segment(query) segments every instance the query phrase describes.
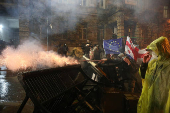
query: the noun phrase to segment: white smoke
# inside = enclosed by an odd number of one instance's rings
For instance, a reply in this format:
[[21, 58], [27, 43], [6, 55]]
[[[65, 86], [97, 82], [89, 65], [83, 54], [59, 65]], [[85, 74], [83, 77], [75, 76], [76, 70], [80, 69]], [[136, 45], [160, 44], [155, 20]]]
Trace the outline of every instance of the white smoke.
[[0, 57], [1, 66], [4, 65], [10, 70], [15, 71], [21, 70], [25, 70], [29, 68], [33, 69], [32, 70], [48, 68], [60, 67], [68, 65], [77, 64], [78, 64], [77, 60], [73, 59], [75, 58], [68, 57], [64, 57], [57, 54], [56, 52], [52, 51], [44, 51], [42, 46], [37, 40], [33, 39], [29, 39], [25, 41], [15, 49], [14, 47], [8, 47], [2, 51], [2, 55]]
[[[97, 0], [93, 0], [93, 6], [90, 5], [92, 5], [90, 0], [85, 2], [82, 1], [84, 0], [30, 0], [29, 4], [24, 1], [25, 3], [23, 4], [22, 0], [18, 0], [18, 9], [20, 13], [18, 14], [20, 15], [22, 19], [29, 19], [30, 23], [32, 21], [36, 21], [39, 26], [45, 26], [46, 29], [48, 25], [46, 25], [48, 20], [49, 24], [48, 22], [49, 26], [51, 23], [52, 28], [55, 28], [52, 31], [54, 30], [56, 32], [50, 32], [51, 36], [53, 34], [58, 34], [63, 33], [68, 30], [73, 31], [74, 31], [78, 23], [83, 21], [81, 20], [85, 18], [95, 11], [95, 6], [96, 8], [99, 1]], [[64, 27], [61, 31], [56, 29], [60, 28], [61, 29], [61, 27]], [[45, 32], [47, 31], [43, 31], [43, 27], [41, 32]], [[13, 13], [13, 10], [10, 10], [11, 13]], [[35, 32], [37, 31], [32, 31]], [[63, 26], [67, 26], [65, 27]], [[83, 3], [85, 4], [82, 4]]]
[[[159, 18], [158, 17], [157, 19], [158, 15], [160, 15], [160, 11], [163, 11], [164, 10], [163, 7], [164, 6], [168, 5], [170, 2], [170, 1], [167, 0], [165, 3], [165, 1], [161, 1], [157, 2], [159, 1], [149, 0], [123, 0], [125, 1], [119, 0], [112, 0], [112, 1], [110, 0], [109, 3], [110, 4], [115, 7], [112, 9], [116, 9], [116, 8], [120, 10], [124, 10], [125, 14], [125, 15], [130, 16], [134, 16], [137, 20], [138, 22], [142, 24], [146, 24], [146, 25], [151, 22], [156, 21], [158, 21]], [[114, 13], [119, 12], [116, 10], [111, 13]], [[126, 13], [127, 12], [129, 13]]]

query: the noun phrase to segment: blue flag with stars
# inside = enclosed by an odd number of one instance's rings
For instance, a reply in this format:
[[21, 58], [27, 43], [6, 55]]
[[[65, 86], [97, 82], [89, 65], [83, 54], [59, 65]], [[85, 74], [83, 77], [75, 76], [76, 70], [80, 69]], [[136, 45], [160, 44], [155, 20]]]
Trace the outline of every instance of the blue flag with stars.
[[105, 51], [105, 54], [120, 54], [119, 49], [120, 48], [122, 47], [122, 38], [118, 38], [120, 39], [116, 39], [104, 40], [103, 43], [103, 47]]

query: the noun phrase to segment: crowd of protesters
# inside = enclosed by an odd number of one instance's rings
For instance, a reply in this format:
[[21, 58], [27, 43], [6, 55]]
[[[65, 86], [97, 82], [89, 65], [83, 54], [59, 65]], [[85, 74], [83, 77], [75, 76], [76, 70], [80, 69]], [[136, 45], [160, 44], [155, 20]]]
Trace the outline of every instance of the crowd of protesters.
[[[118, 85], [121, 89], [122, 90], [130, 92], [137, 92], [141, 91], [141, 81], [138, 76], [140, 75], [138, 73], [139, 65], [136, 64], [135, 61], [125, 54], [124, 50], [121, 50], [122, 53], [118, 55], [119, 54], [112, 55], [108, 54], [106, 55], [102, 46], [102, 45], [100, 46], [96, 44], [92, 45], [87, 39], [87, 42], [84, 46], [84, 56], [88, 58], [104, 71], [108, 78]], [[83, 63], [87, 65], [82, 67], [87, 71], [88, 75], [93, 75], [93, 71], [87, 63]], [[104, 59], [106, 60], [101, 60]]]
[[[104, 53], [104, 52], [103, 48], [98, 45], [94, 45], [94, 47], [89, 41], [89, 39], [83, 48], [84, 52], [84, 56], [90, 58], [88, 59], [97, 61], [99, 62], [95, 62], [97, 66], [101, 68], [106, 74], [108, 78], [112, 80], [114, 83], [119, 84], [119, 85], [124, 88], [119, 88], [125, 91], [127, 91], [132, 93], [137, 91], [142, 92], [138, 103], [137, 110], [138, 113], [169, 113], [170, 111], [170, 84], [169, 80], [170, 80], [169, 74], [170, 74], [169, 70], [170, 66], [170, 45], [168, 39], [165, 37], [160, 37], [152, 42], [147, 48], [148, 52], [144, 55], [142, 64], [138, 65], [130, 56], [126, 55], [125, 51], [124, 50], [120, 50], [121, 53], [117, 55], [109, 55], [111, 54], [104, 55], [100, 55]], [[88, 63], [86, 61], [86, 66], [81, 67], [88, 72], [88, 74], [92, 76], [93, 72]], [[59, 54], [65, 54], [60, 51], [60, 47], [64, 52], [64, 48], [65, 46], [60, 45], [58, 51]], [[138, 80], [139, 74], [143, 80], [144, 81], [140, 82]], [[107, 60], [102, 60], [104, 58]]]
[[[118, 84], [120, 83], [120, 79], [125, 81], [124, 82], [124, 91], [135, 92], [135, 89], [142, 88], [141, 94], [140, 98], [138, 102], [137, 111], [139, 113], [170, 113], [170, 76], [169, 78], [170, 70], [170, 45], [169, 40], [165, 37], [161, 37], [155, 40], [149, 45], [148, 45], [146, 50], [149, 52], [146, 52], [143, 58], [143, 61], [141, 65], [139, 65], [130, 57], [123, 51], [118, 55], [114, 55], [112, 58], [109, 54], [105, 56], [107, 56], [107, 60], [103, 61], [105, 62], [100, 62], [96, 65], [103, 67], [103, 70], [109, 78], [113, 80], [115, 84], [116, 83]], [[141, 77], [139, 76], [140, 74], [143, 81], [142, 80], [142, 86], [140, 86], [141, 84], [136, 84], [137, 80], [137, 76]], [[94, 54], [94, 60], [95, 58], [99, 59], [99, 53], [97, 58]], [[117, 72], [117, 66], [119, 70]]]
[[[137, 79], [139, 66], [135, 63], [135, 61], [125, 54], [124, 50], [121, 50], [122, 53], [118, 55], [119, 54], [112, 55], [108, 54], [106, 55], [102, 46], [102, 45], [95, 44], [93, 45], [88, 39], [87, 41], [82, 48], [84, 52], [84, 56], [88, 58], [98, 65], [106, 74], [109, 79], [118, 84], [121, 85], [123, 91], [135, 92], [137, 88], [138, 90], [141, 89], [140, 83], [142, 83]], [[58, 46], [57, 53], [60, 55], [67, 57], [68, 50], [68, 46], [65, 44], [61, 45], [60, 43]], [[90, 68], [91, 66], [87, 62], [83, 62], [82, 68], [86, 71], [87, 71], [88, 75], [92, 76], [93, 72], [94, 71]], [[103, 61], [102, 59], [108, 59]]]

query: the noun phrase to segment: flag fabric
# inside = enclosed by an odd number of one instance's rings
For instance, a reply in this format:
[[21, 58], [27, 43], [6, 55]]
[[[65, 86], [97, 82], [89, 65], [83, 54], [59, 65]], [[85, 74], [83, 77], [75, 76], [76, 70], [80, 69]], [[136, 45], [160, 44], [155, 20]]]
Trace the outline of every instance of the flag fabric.
[[144, 55], [147, 51], [144, 49], [141, 50], [136, 47], [131, 40], [129, 36], [128, 36], [126, 41], [125, 50], [126, 54], [130, 56], [135, 60], [137, 64], [141, 64], [143, 60], [143, 57]]
[[116, 39], [104, 40], [103, 43], [103, 47], [105, 51], [105, 54], [120, 54], [119, 49], [121, 46], [122, 48], [122, 38], [118, 38], [120, 39]]

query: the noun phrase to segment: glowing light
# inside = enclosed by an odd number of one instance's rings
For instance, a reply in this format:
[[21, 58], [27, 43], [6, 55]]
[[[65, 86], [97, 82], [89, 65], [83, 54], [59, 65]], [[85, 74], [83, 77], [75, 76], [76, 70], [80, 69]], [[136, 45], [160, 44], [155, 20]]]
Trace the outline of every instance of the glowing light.
[[169, 19], [167, 21], [170, 25], [170, 19]]
[[0, 26], [0, 30], [2, 30], [3, 26], [1, 24]]

